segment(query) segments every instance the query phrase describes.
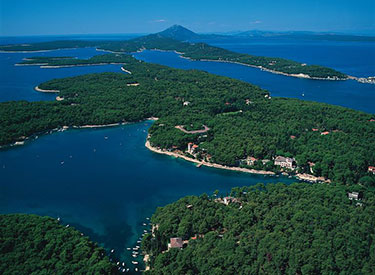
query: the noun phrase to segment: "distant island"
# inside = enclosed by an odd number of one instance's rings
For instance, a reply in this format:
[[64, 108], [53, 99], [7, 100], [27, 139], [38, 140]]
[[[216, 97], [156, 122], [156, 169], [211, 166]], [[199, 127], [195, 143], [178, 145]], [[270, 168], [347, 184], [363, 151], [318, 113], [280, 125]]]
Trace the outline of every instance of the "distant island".
[[233, 188], [229, 195], [220, 195], [218, 189], [213, 195], [189, 196], [171, 204], [157, 209], [151, 220], [153, 225], [152, 233], [145, 235], [142, 244], [142, 251], [146, 254], [144, 259], [147, 264], [147, 274], [300, 274], [373, 274], [375, 270], [375, 256], [373, 252], [375, 229], [374, 216], [375, 206], [375, 191], [358, 186], [349, 188], [345, 186], [315, 185], [296, 183], [291, 185], [278, 184], [258, 185], [250, 187]]
[[118, 268], [105, 254], [104, 249], [99, 247], [82, 234], [68, 225], [64, 226], [60, 224], [58, 220], [47, 217], [43, 217], [35, 215], [19, 214], [0, 214], [0, 274], [117, 274]]
[[196, 60], [207, 61], [230, 62], [255, 67], [269, 72], [281, 74], [288, 76], [311, 79], [330, 80], [335, 80], [356, 79], [333, 69], [317, 65], [311, 65], [277, 57], [264, 57], [238, 53], [209, 45], [205, 43], [195, 43], [180, 41], [187, 37], [195, 37], [200, 36], [181, 26], [173, 26], [162, 32], [124, 41], [74, 41], [76, 40], [45, 42], [29, 44], [9, 45], [0, 46], [1, 51], [16, 52], [20, 51], [25, 52], [52, 50], [69, 48], [95, 47], [100, 50], [125, 53], [129, 53], [149, 49], [155, 49], [171, 51], [177, 51], [182, 57]]
[[326, 104], [283, 98], [271, 98], [268, 92], [248, 83], [195, 70], [181, 70], [139, 61], [127, 54], [108, 54], [83, 60], [67, 57], [34, 58], [22, 61], [28, 64], [40, 64], [58, 66], [106, 63], [121, 63], [123, 72], [94, 74], [52, 80], [38, 85], [38, 90], [43, 92], [58, 92], [55, 102], [33, 102], [17, 101], [0, 103], [0, 145], [20, 145], [29, 139], [33, 139], [44, 133], [58, 130], [62, 131], [69, 128], [111, 126], [153, 118], [159, 118], [149, 130], [148, 147], [156, 152], [181, 157], [194, 162], [199, 166], [203, 165], [230, 170], [270, 175], [283, 173], [288, 176], [297, 176], [301, 179], [312, 181], [334, 182], [346, 184], [361, 184], [371, 186], [375, 184], [374, 166], [375, 162], [375, 119], [374, 115]]

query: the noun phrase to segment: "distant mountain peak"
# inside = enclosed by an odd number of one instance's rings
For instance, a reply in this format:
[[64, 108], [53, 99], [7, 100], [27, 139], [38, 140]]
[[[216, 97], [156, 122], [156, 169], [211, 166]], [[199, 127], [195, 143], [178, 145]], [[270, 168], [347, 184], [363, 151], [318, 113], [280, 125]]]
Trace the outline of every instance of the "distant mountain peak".
[[178, 40], [188, 40], [195, 39], [199, 38], [200, 35], [180, 25], [178, 25], [176, 24], [163, 31], [158, 33], [160, 35], [164, 37], [170, 38]]

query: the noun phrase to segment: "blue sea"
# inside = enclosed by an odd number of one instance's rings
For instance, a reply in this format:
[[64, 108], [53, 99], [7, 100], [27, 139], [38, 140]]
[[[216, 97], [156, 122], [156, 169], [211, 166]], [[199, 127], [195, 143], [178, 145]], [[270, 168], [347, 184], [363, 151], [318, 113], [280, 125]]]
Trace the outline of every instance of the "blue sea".
[[[63, 224], [71, 224], [108, 250], [115, 249], [114, 258], [123, 260], [133, 268], [130, 263], [133, 259], [126, 248], [136, 246], [136, 242], [149, 227], [143, 225], [156, 209], [187, 195], [211, 194], [217, 189], [225, 195], [232, 187], [250, 185], [260, 182], [273, 183], [279, 182], [292, 183], [292, 179], [281, 177], [267, 177], [202, 167], [198, 169], [191, 163], [151, 152], [144, 147], [148, 129], [152, 122], [148, 121], [111, 128], [72, 130], [45, 135], [22, 146], [0, 151], [0, 213], [32, 213], [61, 218]], [[247, 81], [269, 90], [272, 96], [294, 97], [339, 105], [375, 114], [375, 85], [363, 84], [353, 81], [316, 81], [286, 77], [235, 64], [189, 61], [169, 52], [145, 51], [134, 55], [139, 59], [183, 69], [198, 69]], [[303, 62], [326, 65], [355, 76], [366, 76], [375, 75], [374, 64], [375, 43], [296, 41], [258, 40], [237, 42], [210, 41], [215, 45], [236, 51], [260, 55], [277, 56], [294, 59]], [[120, 66], [114, 65], [79, 67], [55, 69], [43, 69], [32, 66], [13, 66], [23, 58], [34, 56], [71, 56], [86, 58], [103, 53], [91, 48], [52, 51], [40, 53], [0, 53], [0, 101], [19, 100], [35, 101], [44, 100], [54, 100], [55, 95], [38, 93], [32, 89], [41, 82], [52, 79], [89, 73], [109, 71], [120, 72]], [[0, 44], [54, 40], [50, 37], [0, 38]], [[89, 36], [92, 40], [109, 38]]]

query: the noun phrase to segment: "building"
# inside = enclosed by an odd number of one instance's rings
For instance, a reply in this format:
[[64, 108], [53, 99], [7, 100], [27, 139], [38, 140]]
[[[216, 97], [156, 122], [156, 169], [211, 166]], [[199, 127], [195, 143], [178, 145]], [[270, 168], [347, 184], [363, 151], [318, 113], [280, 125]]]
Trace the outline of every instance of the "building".
[[168, 249], [175, 248], [182, 248], [183, 246], [183, 242], [182, 238], [178, 237], [174, 237], [176, 238], [170, 238], [170, 242], [168, 244]]
[[184, 103], [183, 101], [183, 106], [187, 106], [191, 103], [189, 101], [185, 101]]
[[251, 156], [248, 156], [246, 159], [246, 164], [250, 166], [255, 164], [256, 160], [257, 161], [259, 160]]
[[375, 174], [375, 167], [373, 166], [369, 166], [368, 168], [368, 172]]
[[327, 135], [331, 132], [327, 131], [323, 131], [325, 132], [321, 132], [321, 135]]
[[295, 165], [295, 159], [293, 158], [283, 157], [281, 156], [277, 156], [274, 161], [274, 165], [279, 166], [290, 169], [293, 169]]
[[352, 192], [350, 193], [349, 191], [348, 196], [349, 200], [359, 200], [360, 198], [360, 196], [358, 192]]

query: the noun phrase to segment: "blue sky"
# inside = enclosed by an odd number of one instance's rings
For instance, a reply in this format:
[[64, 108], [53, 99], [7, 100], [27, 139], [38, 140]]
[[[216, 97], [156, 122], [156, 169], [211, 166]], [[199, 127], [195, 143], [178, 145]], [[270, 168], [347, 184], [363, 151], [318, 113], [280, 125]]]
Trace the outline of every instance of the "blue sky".
[[235, 0], [217, 1], [207, 0], [172, 1], [162, 0], [99, 0], [0, 0], [0, 36], [71, 34], [87, 34], [148, 33], [160, 31], [174, 24], [180, 24], [197, 32], [222, 32], [257, 29], [262, 30], [278, 30], [282, 31], [291, 30], [328, 31], [369, 34], [375, 35], [375, 0], [272, 0], [251, 0], [245, 1]]

